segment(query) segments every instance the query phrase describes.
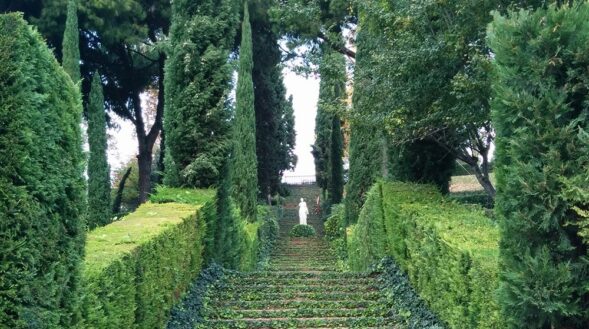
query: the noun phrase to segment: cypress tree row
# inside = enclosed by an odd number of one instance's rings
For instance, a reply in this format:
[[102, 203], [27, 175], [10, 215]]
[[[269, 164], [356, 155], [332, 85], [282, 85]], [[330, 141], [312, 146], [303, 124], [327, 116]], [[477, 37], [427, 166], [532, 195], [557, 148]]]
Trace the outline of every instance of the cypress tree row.
[[254, 90], [252, 78], [253, 61], [252, 54], [252, 38], [248, 2], [245, 0], [239, 63], [239, 71], [236, 98], [236, 110], [233, 135], [234, 142], [233, 153], [233, 196], [240, 210], [243, 217], [255, 222], [257, 209], [257, 170], [254, 95]]
[[70, 328], [77, 322], [80, 294], [79, 283], [80, 265], [83, 258], [84, 238], [83, 214], [85, 209], [83, 169], [84, 165], [80, 125], [82, 110], [80, 93], [68, 75], [57, 62], [39, 34], [26, 24], [19, 14], [0, 15], [0, 107], [0, 251], [0, 322], [4, 328]]
[[67, 15], [62, 48], [63, 57], [62, 61], [62, 65], [64, 69], [75, 83], [78, 83], [81, 78], [80, 67], [80, 52], [79, 41], [78, 18], [78, 4], [77, 0], [68, 0], [67, 7]]
[[[321, 78], [320, 86], [319, 101], [317, 108], [317, 112], [315, 130], [315, 142], [312, 153], [315, 161], [316, 177], [317, 183], [324, 193], [331, 189], [339, 195], [329, 196], [328, 199], [334, 201], [331, 199], [341, 200], [341, 193], [337, 193], [335, 185], [342, 184], [343, 178], [331, 177], [339, 172], [343, 175], [343, 168], [332, 168], [338, 162], [343, 165], [341, 157], [343, 154], [343, 137], [338, 141], [338, 135], [341, 135], [341, 126], [339, 116], [344, 110], [346, 94], [345, 86], [346, 82], [345, 61], [344, 56], [325, 46], [319, 70]], [[340, 159], [331, 159], [332, 155], [338, 156], [339, 154]], [[334, 137], [339, 145], [333, 145]], [[332, 130], [333, 126], [337, 126], [337, 131]], [[332, 182], [333, 178], [340, 182]]]
[[165, 104], [164, 129], [166, 133], [166, 149], [165, 184], [175, 186], [207, 187], [217, 183], [221, 166], [231, 144], [229, 121], [231, 113], [226, 101], [230, 90], [231, 68], [228, 62], [230, 49], [234, 38], [238, 16], [234, 0], [203, 0], [199, 1], [179, 0], [172, 3], [172, 23], [170, 41], [171, 47], [165, 70]]
[[559, 9], [554, 6], [532, 12], [526, 11], [510, 12], [507, 17], [496, 15], [488, 31], [489, 43], [495, 55], [495, 68], [493, 116], [497, 131], [496, 168], [497, 187], [496, 210], [501, 230], [500, 253], [501, 282], [499, 300], [510, 328], [586, 328], [589, 321], [589, 278], [588, 245], [582, 241], [582, 228], [589, 224], [588, 211], [589, 125], [589, 72], [589, 3], [583, 2]]
[[101, 81], [98, 72], [96, 72], [93, 79], [89, 100], [88, 109], [88, 140], [90, 151], [88, 163], [88, 205], [87, 226], [91, 229], [99, 226], [103, 226], [111, 222], [111, 203], [110, 199], [111, 195], [110, 170], [107, 158], [107, 149], [106, 120], [104, 108], [104, 100]]

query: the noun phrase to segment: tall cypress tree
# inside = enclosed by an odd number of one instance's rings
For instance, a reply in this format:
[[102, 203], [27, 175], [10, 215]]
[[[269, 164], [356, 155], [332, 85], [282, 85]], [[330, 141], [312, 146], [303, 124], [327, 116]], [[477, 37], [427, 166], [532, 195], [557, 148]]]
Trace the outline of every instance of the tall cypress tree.
[[367, 91], [372, 79], [369, 68], [371, 64], [370, 53], [374, 45], [365, 27], [365, 22], [360, 23], [357, 39], [358, 49], [356, 55], [356, 64], [353, 101], [350, 131], [349, 161], [350, 165], [349, 172], [349, 178], [346, 188], [345, 210], [347, 223], [356, 223], [361, 208], [365, 200], [365, 196], [378, 177], [382, 176], [382, 163], [388, 159], [383, 159], [382, 144], [384, 133], [383, 129], [363, 120], [365, 116], [373, 111], [370, 96]]
[[67, 7], [67, 15], [62, 48], [63, 56], [62, 65], [64, 69], [76, 84], [81, 79], [80, 66], [80, 52], [79, 41], [78, 18], [78, 4], [77, 0], [68, 0]]
[[237, 85], [236, 102], [236, 111], [233, 136], [234, 140], [233, 157], [233, 195], [237, 205], [240, 208], [242, 216], [252, 221], [256, 219], [257, 197], [257, 170], [255, 120], [254, 99], [254, 90], [252, 78], [253, 61], [252, 54], [252, 35], [249, 12], [249, 4], [245, 0], [239, 63], [239, 72]]
[[330, 137], [328, 176], [328, 200], [330, 205], [341, 203], [343, 196], [344, 183], [343, 170], [343, 153], [344, 149], [343, 140], [343, 134], [341, 126], [341, 121], [338, 114], [333, 116]]
[[90, 229], [110, 223], [111, 219], [111, 203], [110, 198], [111, 194], [110, 171], [107, 159], [107, 149], [106, 120], [104, 108], [104, 100], [101, 81], [97, 71], [94, 76], [88, 106], [88, 140], [90, 151], [88, 166], [88, 209], [87, 224]]
[[[332, 149], [332, 129], [335, 117], [338, 116], [338, 123], [339, 118], [338, 113], [342, 112], [345, 105], [346, 92], [345, 88], [346, 82], [345, 61], [343, 55], [337, 53], [326, 46], [324, 47], [320, 70], [321, 79], [320, 86], [319, 102], [317, 108], [315, 132], [315, 141], [312, 152], [315, 160], [316, 176], [317, 184], [323, 189], [324, 195], [332, 184], [330, 181], [332, 178], [330, 168], [333, 164], [330, 159], [331, 153], [334, 152], [341, 155], [344, 151]], [[338, 124], [338, 130], [335, 134], [341, 134], [341, 129]], [[338, 147], [343, 148], [343, 144]]]
[[296, 161], [296, 157], [293, 153], [295, 144], [294, 119], [292, 112], [292, 105], [286, 97], [286, 89], [283, 82], [281, 59], [281, 53], [278, 43], [279, 36], [275, 31], [268, 13], [271, 3], [270, 1], [252, 1], [252, 13], [251, 17], [254, 67], [252, 75], [255, 88], [256, 133], [256, 150], [258, 162], [258, 180], [259, 190], [264, 196], [268, 193], [275, 193], [279, 190], [282, 174], [285, 170], [294, 168]]
[[0, 136], [0, 283], [0, 322], [3, 328], [73, 328], [79, 316], [80, 284], [80, 273], [84, 247], [83, 213], [85, 209], [82, 142], [80, 125], [82, 110], [80, 92], [57, 62], [41, 36], [23, 20], [20, 14], [0, 15]]
[[165, 67], [165, 106], [164, 129], [166, 133], [166, 165], [165, 184], [201, 187], [207, 187], [217, 183], [221, 166], [231, 144], [229, 121], [231, 113], [227, 101], [231, 85], [231, 67], [228, 61], [230, 51], [234, 38], [238, 17], [234, 0], [179, 0], [172, 3], [171, 50]]

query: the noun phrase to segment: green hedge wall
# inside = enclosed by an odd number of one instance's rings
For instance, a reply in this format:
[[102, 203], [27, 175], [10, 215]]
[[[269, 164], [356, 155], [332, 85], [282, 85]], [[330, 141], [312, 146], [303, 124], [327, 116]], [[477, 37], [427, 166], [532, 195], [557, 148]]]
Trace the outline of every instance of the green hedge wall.
[[78, 319], [80, 266], [83, 261], [85, 193], [83, 174], [84, 162], [80, 124], [82, 109], [80, 93], [72, 81], [59, 65], [39, 34], [25, 22], [19, 14], [0, 15], [0, 328], [67, 328]]
[[[203, 205], [200, 211], [207, 227], [204, 239], [205, 248], [204, 253], [204, 262], [208, 264], [215, 262], [219, 263], [218, 258], [222, 255], [233, 255], [237, 260], [233, 270], [252, 271], [266, 263], [270, 253], [278, 236], [278, 225], [276, 207], [258, 206], [257, 213], [257, 221], [249, 222], [240, 217], [238, 210], [231, 204], [231, 210], [234, 220], [228, 222], [233, 226], [224, 230], [232, 230], [238, 233], [235, 241], [225, 242], [214, 240], [226, 235], [220, 235], [215, 231], [220, 230], [218, 221], [215, 189], [188, 189], [164, 187], [158, 187], [157, 192], [151, 198], [151, 202], [163, 203], [174, 202], [198, 205]], [[231, 250], [217, 250], [220, 248], [225, 248]]]
[[497, 228], [480, 207], [460, 205], [444, 198], [434, 187], [414, 184], [379, 182], [371, 189], [357, 224], [348, 229], [348, 253], [350, 267], [355, 270], [365, 270], [386, 255], [390, 255], [408, 275], [413, 285], [420, 295], [440, 318], [453, 328], [501, 328], [503, 324], [494, 294], [498, 286], [498, 249], [499, 233]]
[[[193, 204], [171, 203], [160, 204], [146, 203], [135, 212], [119, 221], [93, 231], [88, 234], [86, 248], [86, 256], [84, 274], [85, 292], [83, 307], [84, 319], [79, 328], [160, 328], [165, 325], [171, 308], [180, 298], [200, 272], [203, 261], [206, 226], [201, 206]], [[212, 197], [204, 192], [205, 196], [197, 196], [203, 200]]]
[[497, 132], [496, 173], [497, 183], [496, 213], [501, 229], [501, 277], [500, 302], [510, 328], [589, 328], [589, 241], [583, 242], [583, 227], [589, 227], [589, 5], [586, 1], [558, 1], [562, 6], [553, 5], [534, 11], [511, 12], [504, 16], [496, 15], [488, 30], [489, 44], [493, 48], [495, 76], [493, 83], [493, 119]]

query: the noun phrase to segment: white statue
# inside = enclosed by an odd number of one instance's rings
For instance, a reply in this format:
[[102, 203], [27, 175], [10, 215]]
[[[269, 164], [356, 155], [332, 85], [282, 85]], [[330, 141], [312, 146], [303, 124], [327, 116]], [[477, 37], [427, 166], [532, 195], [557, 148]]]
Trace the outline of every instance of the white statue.
[[300, 225], [307, 225], [307, 216], [309, 213], [307, 206], [307, 205], [302, 197], [300, 200], [302, 200], [301, 201], [298, 206], [299, 206], [299, 215]]

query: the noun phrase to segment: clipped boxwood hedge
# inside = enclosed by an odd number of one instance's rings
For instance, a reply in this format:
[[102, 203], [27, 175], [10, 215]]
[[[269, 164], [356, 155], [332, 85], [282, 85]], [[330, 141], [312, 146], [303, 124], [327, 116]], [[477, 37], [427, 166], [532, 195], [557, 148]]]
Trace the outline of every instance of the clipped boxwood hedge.
[[[173, 305], [187, 289], [190, 284], [199, 274], [203, 261], [205, 222], [200, 206], [193, 204], [169, 203], [162, 204], [146, 203], [122, 220], [90, 232], [87, 238], [84, 275], [85, 295], [83, 301], [84, 321], [80, 327], [87, 328], [160, 328], [164, 326]], [[202, 201], [211, 200], [212, 195], [203, 197]]]
[[440, 318], [453, 328], [502, 328], [503, 323], [494, 294], [498, 286], [498, 249], [499, 233], [495, 224], [486, 216], [482, 208], [475, 206], [467, 206], [445, 199], [434, 187], [403, 183], [378, 182], [371, 190], [357, 224], [348, 230], [348, 251], [350, 267], [356, 270], [366, 270], [368, 266], [377, 262], [384, 256], [390, 255], [408, 275], [413, 285], [420, 295]]

